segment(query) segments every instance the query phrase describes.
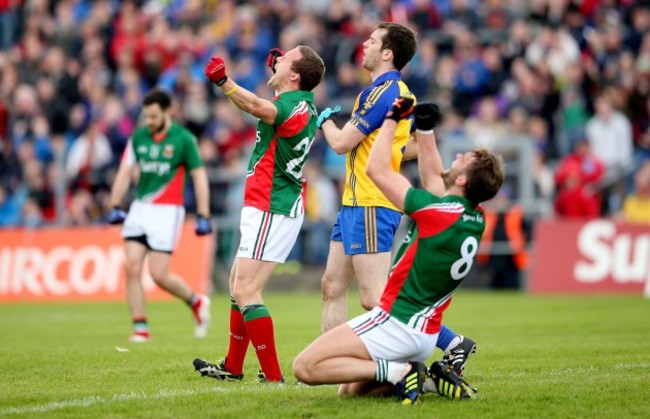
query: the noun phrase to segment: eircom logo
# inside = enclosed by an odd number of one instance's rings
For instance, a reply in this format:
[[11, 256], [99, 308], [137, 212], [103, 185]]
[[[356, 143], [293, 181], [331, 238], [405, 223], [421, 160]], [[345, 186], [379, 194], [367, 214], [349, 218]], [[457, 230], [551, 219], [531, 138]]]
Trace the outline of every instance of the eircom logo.
[[[118, 227], [77, 227], [72, 228], [18, 229], [0, 229], [0, 301], [95, 300], [125, 300], [124, 243]], [[172, 257], [170, 267], [171, 271], [183, 278], [191, 289], [201, 292], [205, 292], [211, 270], [212, 242], [210, 238], [195, 236], [193, 229], [193, 223], [184, 223], [179, 244]], [[170, 299], [174, 297], [156, 286], [148, 273], [148, 260], [145, 260], [142, 281], [147, 297], [154, 299]]]
[[[117, 245], [105, 248], [95, 245], [88, 245], [77, 248], [63, 245], [45, 251], [37, 247], [0, 247], [0, 295], [19, 295], [27, 293], [36, 296], [67, 296], [75, 294], [83, 295], [104, 294], [114, 294], [119, 291], [124, 258], [122, 246]], [[151, 281], [145, 281], [150, 289], [153, 285]]]

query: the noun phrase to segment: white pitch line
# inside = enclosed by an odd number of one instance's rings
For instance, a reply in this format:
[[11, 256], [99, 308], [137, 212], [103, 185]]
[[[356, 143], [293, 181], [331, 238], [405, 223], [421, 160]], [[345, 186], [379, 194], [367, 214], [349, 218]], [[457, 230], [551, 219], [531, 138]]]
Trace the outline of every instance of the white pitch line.
[[[50, 402], [38, 405], [11, 407], [0, 409], [0, 416], [16, 414], [42, 413], [72, 407], [87, 407], [96, 405], [117, 403], [125, 401], [157, 399], [168, 399], [180, 397], [213, 393], [220, 393], [237, 392], [242, 390], [244, 386], [240, 384], [230, 383], [228, 384], [234, 384], [223, 387], [215, 387], [200, 391], [194, 390], [162, 391], [153, 394], [139, 393], [127, 393], [104, 397], [100, 396], [91, 396], [81, 399], [76, 399]], [[245, 388], [248, 393], [281, 391], [291, 388], [295, 389], [297, 386], [289, 385], [285, 385], [281, 386], [269, 384], [263, 384], [255, 386], [246, 386]], [[318, 387], [300, 385], [299, 388], [304, 389], [315, 389]]]
[[96, 405], [117, 403], [125, 401], [155, 399], [165, 399], [219, 392], [227, 392], [229, 389], [217, 387], [212, 388], [200, 391], [192, 390], [170, 391], [161, 391], [155, 394], [137, 393], [116, 394], [112, 396], [105, 397], [99, 396], [92, 396], [81, 399], [68, 400], [51, 402], [43, 404], [20, 407], [11, 407], [0, 410], [0, 416], [15, 414], [42, 413], [72, 407], [87, 407]]

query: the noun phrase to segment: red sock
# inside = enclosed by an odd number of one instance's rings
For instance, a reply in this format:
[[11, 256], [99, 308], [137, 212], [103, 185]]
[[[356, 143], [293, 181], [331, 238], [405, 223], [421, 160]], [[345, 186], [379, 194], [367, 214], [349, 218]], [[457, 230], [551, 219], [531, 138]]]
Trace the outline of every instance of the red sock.
[[237, 305], [231, 296], [230, 330], [229, 346], [225, 366], [228, 371], [235, 375], [243, 374], [243, 366], [250, 340], [244, 323], [244, 319]]
[[275, 345], [273, 323], [269, 312], [265, 305], [261, 304], [253, 304], [245, 307], [242, 311], [246, 329], [251, 340], [262, 369], [268, 381], [280, 381], [282, 377]]

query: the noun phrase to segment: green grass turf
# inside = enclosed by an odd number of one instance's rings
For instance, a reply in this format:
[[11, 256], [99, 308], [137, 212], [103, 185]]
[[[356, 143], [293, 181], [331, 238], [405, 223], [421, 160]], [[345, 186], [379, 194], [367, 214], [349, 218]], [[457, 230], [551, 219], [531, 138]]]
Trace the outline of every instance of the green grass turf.
[[[225, 295], [214, 295], [213, 303], [214, 324], [207, 340], [195, 340], [192, 335], [193, 327], [188, 309], [177, 301], [149, 303], [149, 318], [154, 340], [147, 344], [128, 344], [125, 339], [131, 328], [125, 303], [69, 304], [7, 304], [0, 306], [0, 417], [231, 417], [235, 418], [336, 417], [344, 418], [451, 417], [509, 418], [513, 417], [606, 418], [650, 417], [650, 300], [632, 296], [558, 297], [461, 291], [457, 294], [444, 320], [450, 327], [477, 340], [479, 352], [467, 363], [466, 378], [479, 388], [479, 400], [458, 402], [427, 394], [416, 406], [403, 406], [394, 399], [338, 398], [335, 386], [310, 387], [296, 384], [291, 372], [292, 359], [319, 333], [320, 297], [316, 294], [268, 294], [265, 300], [273, 315], [281, 363], [288, 382], [285, 386], [256, 383], [258, 364], [253, 351], [249, 350], [243, 383], [222, 382], [198, 376], [191, 364], [195, 356], [216, 360], [226, 353], [229, 304]], [[350, 294], [352, 315], [360, 312], [357, 294]]]

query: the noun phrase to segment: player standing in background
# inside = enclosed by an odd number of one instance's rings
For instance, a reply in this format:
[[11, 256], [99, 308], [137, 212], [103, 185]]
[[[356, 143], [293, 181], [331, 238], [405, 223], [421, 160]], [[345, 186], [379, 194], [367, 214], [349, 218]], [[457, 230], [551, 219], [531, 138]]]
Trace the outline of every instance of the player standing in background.
[[206, 77], [220, 87], [238, 108], [259, 118], [256, 143], [249, 163], [240, 222], [241, 240], [230, 275], [230, 287], [231, 299], [229, 348], [226, 358], [217, 365], [196, 358], [193, 365], [202, 375], [220, 379], [242, 379], [244, 362], [249, 342], [253, 345], [262, 369], [259, 375], [261, 381], [284, 382], [277, 355], [272, 318], [262, 298], [262, 292], [277, 263], [284, 263], [296, 241], [304, 219], [302, 171], [317, 130], [316, 121], [318, 116], [312, 91], [322, 80], [325, 69], [322, 58], [309, 47], [301, 45], [284, 54], [276, 49], [270, 51], [268, 63], [274, 73], [266, 83], [277, 92], [272, 100], [266, 100], [239, 86], [227, 76], [224, 60], [220, 57], [213, 57], [205, 70]]
[[[367, 311], [377, 306], [387, 280], [390, 267], [392, 246], [402, 213], [377, 187], [366, 173], [368, 157], [387, 113], [391, 108], [394, 100], [400, 96], [413, 96], [406, 85], [401, 79], [400, 72], [416, 53], [417, 44], [414, 33], [410, 29], [395, 23], [381, 23], [364, 43], [363, 67], [369, 71], [373, 81], [371, 86], [360, 93], [355, 103], [351, 118], [341, 130], [330, 119], [340, 111], [340, 107], [326, 108], [319, 117], [318, 124], [330, 146], [339, 154], [347, 153], [345, 187], [342, 199], [342, 207], [332, 231], [328, 258], [322, 282], [323, 301], [321, 327], [323, 333], [345, 322], [348, 318], [347, 291], [356, 276], [362, 305]], [[473, 340], [466, 338], [443, 326], [439, 336], [438, 346], [445, 354], [445, 360], [461, 373], [468, 356], [475, 351], [476, 346]], [[397, 124], [391, 151], [391, 168], [399, 173], [401, 161], [417, 157], [417, 149], [409, 140], [411, 131], [411, 119], [404, 119]]]
[[[389, 112], [374, 145], [368, 161], [367, 174], [395, 207], [406, 212], [414, 221], [396, 257], [379, 306], [323, 334], [304, 350], [294, 361], [294, 373], [299, 380], [310, 385], [343, 383], [339, 390], [340, 394], [375, 394], [392, 388], [381, 384], [394, 384], [406, 404], [415, 403], [422, 392], [427, 372], [423, 363], [435, 348], [443, 313], [450, 303], [453, 292], [468, 273], [473, 263], [485, 225], [479, 203], [491, 199], [497, 192], [505, 178], [501, 159], [481, 148], [457, 156], [450, 169], [444, 170], [432, 130], [440, 120], [440, 112], [433, 103], [419, 105], [415, 107], [416, 135], [421, 180], [427, 190], [413, 188], [407, 179], [392, 168], [394, 142], [393, 138], [400, 122], [413, 111], [413, 98], [400, 97]], [[429, 372], [439, 393], [452, 398], [472, 397], [476, 392], [448, 366], [436, 361]]]
[[[123, 222], [122, 235], [125, 241], [125, 260], [127, 300], [133, 321], [134, 332], [128, 339], [132, 342], [148, 342], [151, 337], [146, 316], [144, 291], [141, 280], [144, 260], [148, 253], [150, 275], [158, 286], [187, 303], [193, 312], [196, 323], [194, 336], [201, 338], [206, 337], [210, 319], [210, 300], [207, 296], [194, 293], [181, 278], [169, 272], [170, 257], [177, 244], [185, 213], [183, 197], [187, 170], [192, 178], [197, 204], [196, 235], [206, 235], [212, 232], [209, 210], [209, 192], [207, 174], [202, 162], [194, 135], [171, 119], [171, 97], [165, 92], [154, 88], [144, 96], [142, 110], [145, 126], [138, 128], [130, 139], [125, 150], [111, 190], [111, 203], [113, 208], [108, 217], [109, 224], [118, 224]], [[129, 187], [133, 169], [136, 164], [139, 170], [136, 197], [127, 214], [119, 207]]]

